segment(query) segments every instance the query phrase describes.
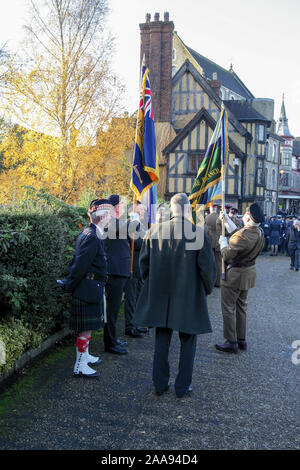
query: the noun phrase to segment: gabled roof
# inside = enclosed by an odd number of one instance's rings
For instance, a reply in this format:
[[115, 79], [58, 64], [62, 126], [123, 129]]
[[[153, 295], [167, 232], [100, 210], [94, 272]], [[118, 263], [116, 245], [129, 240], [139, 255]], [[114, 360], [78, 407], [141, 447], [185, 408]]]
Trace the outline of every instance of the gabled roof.
[[[222, 101], [218, 95], [214, 91], [207, 82], [202, 76], [195, 68], [191, 62], [187, 59], [181, 67], [176, 73], [172, 80], [173, 87], [177, 82], [186, 72], [190, 72], [196, 81], [198, 82], [208, 95], [214, 102], [219, 110], [221, 111]], [[229, 109], [227, 109], [228, 113], [228, 119], [232, 125], [240, 134], [244, 136], [247, 135], [248, 140], [252, 140], [252, 136], [242, 124], [238, 120]]]
[[237, 100], [224, 100], [223, 102], [226, 108], [230, 110], [234, 114], [238, 120], [246, 122], [260, 122], [264, 123], [268, 126], [272, 125], [270, 120], [269, 120], [253, 108], [247, 101]]
[[[208, 123], [212, 130], [216, 129], [215, 128], [217, 123], [207, 111], [203, 106], [201, 109], [187, 124], [176, 136], [162, 151], [163, 155], [172, 152], [180, 143], [193, 129], [199, 121], [203, 119]], [[238, 147], [229, 136], [229, 149], [242, 158], [244, 157], [244, 153]]]
[[203, 56], [189, 47], [185, 45], [187, 49], [202, 68], [204, 70], [206, 77], [212, 80], [213, 78], [213, 73], [216, 72], [217, 74], [217, 79], [221, 81], [221, 87], [222, 85], [227, 88], [238, 94], [246, 99], [253, 99], [254, 96], [248, 89], [235, 73], [231, 68], [231, 70], [227, 70]]

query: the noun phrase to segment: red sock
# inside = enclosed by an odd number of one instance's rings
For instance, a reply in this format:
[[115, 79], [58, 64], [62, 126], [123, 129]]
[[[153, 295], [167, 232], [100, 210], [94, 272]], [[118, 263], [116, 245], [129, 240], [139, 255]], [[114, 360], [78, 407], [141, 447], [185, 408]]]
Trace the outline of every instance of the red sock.
[[84, 352], [87, 350], [91, 337], [87, 337], [79, 335], [78, 335], [76, 339], [76, 343], [75, 344], [77, 347], [79, 352], [83, 353]]

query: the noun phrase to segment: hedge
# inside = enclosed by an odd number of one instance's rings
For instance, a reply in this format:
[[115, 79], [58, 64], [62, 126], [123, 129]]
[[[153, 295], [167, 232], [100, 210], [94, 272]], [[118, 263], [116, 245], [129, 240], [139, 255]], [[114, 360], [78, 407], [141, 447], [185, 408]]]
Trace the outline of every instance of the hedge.
[[39, 346], [43, 340], [66, 326], [68, 320], [70, 297], [59, 290], [56, 286], [56, 279], [64, 277], [74, 251], [75, 241], [83, 226], [87, 222], [86, 209], [70, 206], [56, 199], [45, 190], [36, 191], [32, 188], [28, 188], [26, 198], [16, 205], [0, 207], [0, 339], [6, 346], [6, 365], [0, 365], [0, 374], [6, 370], [10, 369], [13, 363], [28, 349]]

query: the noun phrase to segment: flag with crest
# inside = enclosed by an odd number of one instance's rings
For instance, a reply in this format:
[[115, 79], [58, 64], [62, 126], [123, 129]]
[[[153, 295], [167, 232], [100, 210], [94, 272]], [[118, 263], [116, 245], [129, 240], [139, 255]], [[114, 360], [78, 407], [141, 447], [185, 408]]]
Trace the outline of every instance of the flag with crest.
[[138, 113], [132, 170], [130, 186], [139, 201], [146, 191], [153, 187], [159, 180], [158, 160], [156, 152], [156, 144], [154, 120], [149, 75], [149, 69], [145, 67], [145, 62], [143, 59], [142, 69], [140, 99]]

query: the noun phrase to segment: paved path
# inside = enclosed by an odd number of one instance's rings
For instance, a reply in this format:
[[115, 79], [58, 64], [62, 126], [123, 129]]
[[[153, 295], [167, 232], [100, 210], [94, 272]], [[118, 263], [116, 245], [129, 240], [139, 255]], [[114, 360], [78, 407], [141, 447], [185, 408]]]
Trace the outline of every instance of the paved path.
[[[99, 335], [93, 339], [91, 353], [101, 353], [104, 362], [99, 366], [102, 378], [93, 380], [72, 377], [74, 354], [73, 344], [49, 354], [32, 367], [7, 390], [0, 390], [0, 449], [94, 449], [109, 450], [166, 449], [171, 450], [194, 449], [300, 449], [299, 416], [299, 387], [300, 366], [292, 363], [293, 341], [300, 340], [300, 273], [289, 271], [289, 259], [283, 256], [275, 258], [263, 255], [259, 257], [257, 264], [258, 277], [257, 286], [249, 292], [248, 325], [248, 337], [249, 349], [236, 355], [226, 355], [215, 350], [214, 343], [223, 339], [220, 306], [220, 290], [216, 289], [209, 299], [209, 308], [213, 329], [213, 334], [199, 336], [193, 378], [194, 394], [181, 400], [176, 398], [173, 387], [163, 397], [156, 397], [153, 393], [151, 375], [154, 335], [140, 339], [129, 339], [130, 355], [122, 357], [103, 354], [103, 340]], [[171, 347], [171, 382], [173, 385], [178, 361], [179, 341], [175, 332]], [[124, 319], [120, 316], [119, 327], [121, 332]]]

